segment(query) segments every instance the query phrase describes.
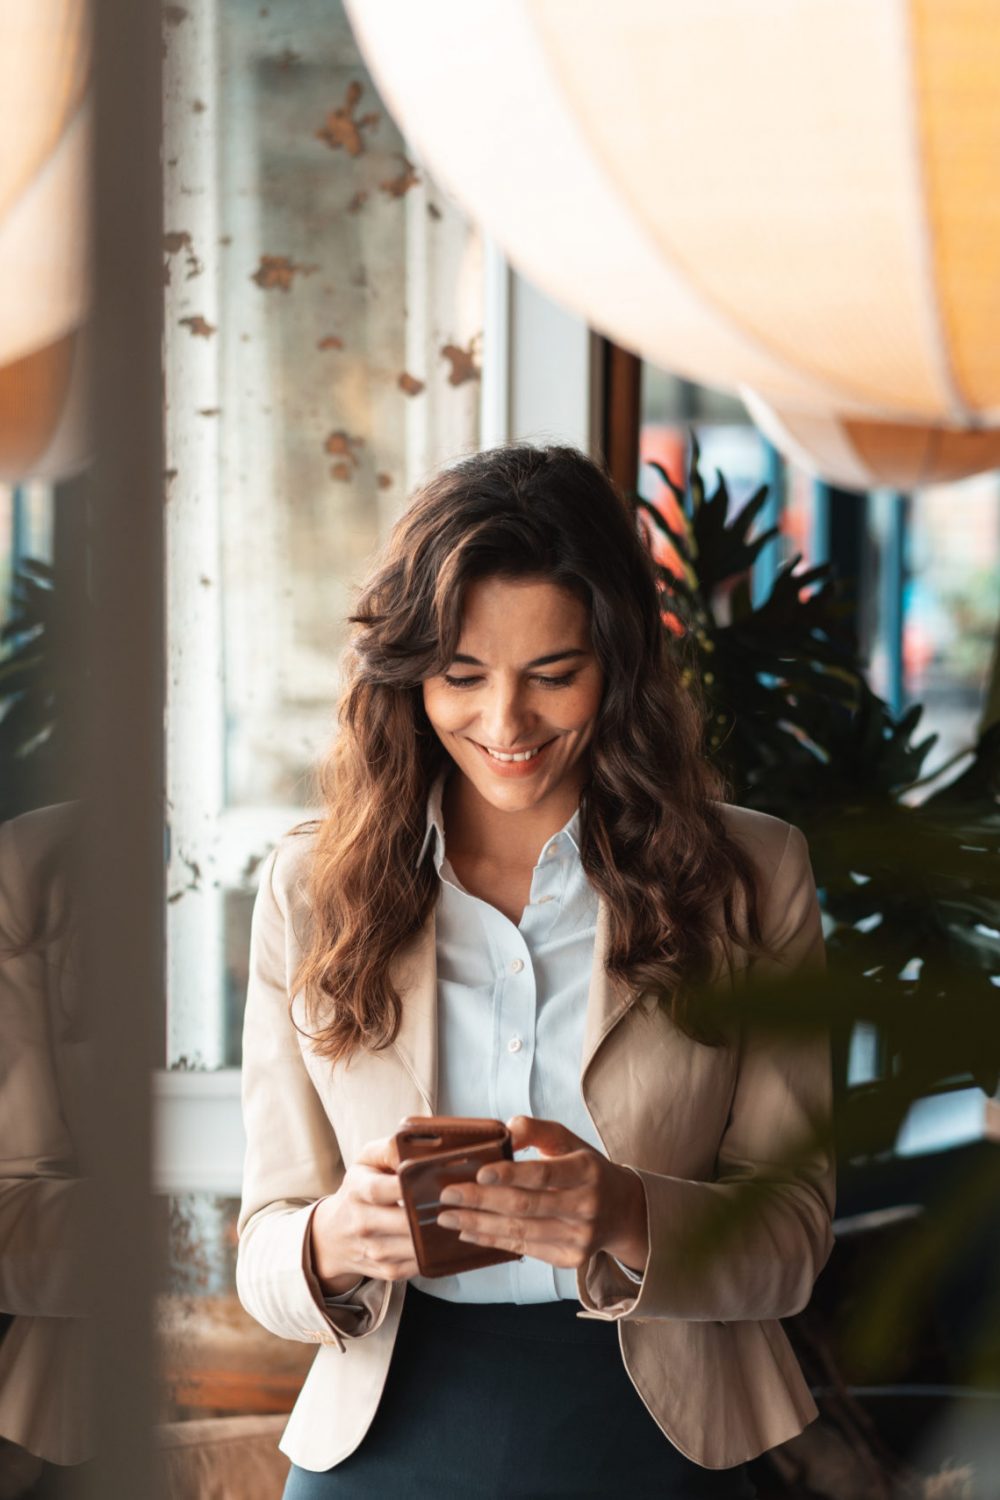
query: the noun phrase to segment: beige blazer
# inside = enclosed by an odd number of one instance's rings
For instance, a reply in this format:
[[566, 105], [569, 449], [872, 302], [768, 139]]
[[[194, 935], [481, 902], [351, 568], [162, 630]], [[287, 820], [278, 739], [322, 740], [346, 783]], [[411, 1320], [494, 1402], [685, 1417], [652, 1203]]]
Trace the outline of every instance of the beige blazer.
[[90, 1186], [82, 1175], [79, 1157], [88, 1100], [97, 1084], [93, 1043], [84, 1019], [76, 966], [66, 863], [67, 840], [75, 823], [76, 805], [64, 803], [30, 812], [0, 825], [0, 1310], [15, 1317], [0, 1346], [0, 1436], [55, 1464], [74, 1465], [94, 1455], [92, 1322], [85, 1262]]
[[[663, 1435], [691, 1460], [710, 1469], [734, 1466], [796, 1435], [818, 1412], [779, 1320], [804, 1308], [834, 1243], [835, 1162], [827, 1148], [817, 1145], [793, 1173], [775, 1174], [770, 1190], [747, 1185], [781, 1157], [795, 1131], [829, 1123], [832, 1088], [828, 1038], [766, 1040], [747, 1027], [738, 1047], [712, 1048], [688, 1039], [651, 1001], [608, 979], [605, 970], [607, 911], [600, 903], [581, 1070], [582, 1096], [609, 1157], [639, 1172], [647, 1198], [650, 1252], [641, 1286], [630, 1283], [602, 1251], [577, 1273], [580, 1313], [616, 1321], [625, 1369]], [[362, 1442], [381, 1398], [407, 1285], [368, 1280], [359, 1293], [364, 1312], [325, 1311], [307, 1261], [309, 1222], [317, 1200], [336, 1191], [346, 1167], [367, 1141], [390, 1134], [405, 1113], [436, 1113], [437, 1013], [434, 916], [397, 957], [393, 976], [404, 1001], [401, 1031], [391, 1048], [334, 1065], [314, 1055], [288, 1019], [288, 983], [298, 961], [309, 915], [300, 889], [310, 850], [309, 835], [289, 835], [265, 862], [253, 920], [250, 977], [244, 1035], [243, 1100], [247, 1145], [236, 1276], [239, 1298], [250, 1314], [279, 1336], [320, 1346], [279, 1445], [299, 1467], [320, 1471], [338, 1464]], [[821, 924], [805, 838], [797, 828], [770, 816], [722, 804], [728, 826], [762, 871], [764, 934], [782, 951], [781, 969], [823, 965]], [[724, 1198], [742, 1198], [750, 1210], [721, 1253], [694, 1266], [677, 1258], [678, 1232]], [[293, 1014], [304, 1028], [302, 996], [296, 995]], [[734, 947], [732, 959], [745, 972], [743, 951]]]

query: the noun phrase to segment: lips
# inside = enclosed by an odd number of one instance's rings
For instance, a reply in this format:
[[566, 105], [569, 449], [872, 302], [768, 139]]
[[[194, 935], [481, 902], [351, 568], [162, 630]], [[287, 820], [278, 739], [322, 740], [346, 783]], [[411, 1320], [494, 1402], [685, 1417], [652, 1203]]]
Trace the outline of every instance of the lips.
[[506, 777], [528, 775], [532, 774], [544, 761], [548, 750], [555, 741], [556, 737], [536, 746], [524, 747], [524, 751], [513, 751], [509, 754], [522, 754], [530, 750], [535, 752], [524, 760], [502, 759], [491, 753], [487, 747], [476, 741], [471, 741], [482, 756], [483, 760], [495, 774]]

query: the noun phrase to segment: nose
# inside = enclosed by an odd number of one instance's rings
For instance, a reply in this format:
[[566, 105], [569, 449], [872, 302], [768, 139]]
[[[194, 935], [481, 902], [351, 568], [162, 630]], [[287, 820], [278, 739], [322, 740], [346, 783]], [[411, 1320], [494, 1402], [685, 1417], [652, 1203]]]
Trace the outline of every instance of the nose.
[[531, 716], [527, 713], [523, 700], [521, 688], [518, 683], [497, 681], [491, 688], [487, 700], [483, 705], [481, 716], [481, 743], [494, 748], [506, 748], [514, 746], [526, 736], [531, 726]]

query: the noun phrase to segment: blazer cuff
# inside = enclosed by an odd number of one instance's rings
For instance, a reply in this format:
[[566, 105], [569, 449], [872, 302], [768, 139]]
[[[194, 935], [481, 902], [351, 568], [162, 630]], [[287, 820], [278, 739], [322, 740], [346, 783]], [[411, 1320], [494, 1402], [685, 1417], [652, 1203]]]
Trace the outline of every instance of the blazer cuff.
[[630, 1166], [630, 1170], [640, 1177], [647, 1200], [647, 1220], [650, 1224], [650, 1245], [645, 1266], [640, 1274], [606, 1251], [598, 1251], [585, 1266], [578, 1268], [577, 1275], [578, 1296], [585, 1310], [577, 1315], [614, 1320], [630, 1314], [634, 1309], [641, 1294], [652, 1257], [652, 1225], [649, 1219], [649, 1199], [646, 1182], [640, 1170]]
[[[375, 1331], [388, 1311], [392, 1282], [370, 1279], [352, 1293], [350, 1305], [327, 1307], [321, 1286], [313, 1271], [310, 1252], [310, 1225], [318, 1200], [263, 1212], [256, 1220], [250, 1219], [241, 1238], [236, 1267], [237, 1292], [244, 1308], [270, 1332], [287, 1339], [335, 1346], [343, 1352], [350, 1340]], [[363, 1311], [352, 1310], [359, 1304]]]
[[598, 1251], [586, 1264], [577, 1270], [577, 1292], [584, 1309], [577, 1316], [615, 1320], [627, 1314], [635, 1305], [641, 1289], [641, 1280], [637, 1283], [634, 1278], [635, 1274], [630, 1272], [613, 1256], [604, 1251]]
[[346, 1348], [344, 1340], [361, 1338], [374, 1331], [381, 1322], [388, 1307], [391, 1283], [364, 1277], [344, 1293], [333, 1296], [325, 1294], [313, 1267], [311, 1252], [311, 1221], [319, 1200], [310, 1207], [305, 1227], [302, 1246], [302, 1263], [311, 1295], [318, 1311], [332, 1332], [341, 1352]]

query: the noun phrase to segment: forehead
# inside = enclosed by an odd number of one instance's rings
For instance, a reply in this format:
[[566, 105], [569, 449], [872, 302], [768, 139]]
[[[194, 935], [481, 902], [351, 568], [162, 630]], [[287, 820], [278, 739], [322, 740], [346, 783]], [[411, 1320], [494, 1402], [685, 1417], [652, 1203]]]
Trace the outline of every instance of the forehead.
[[571, 648], [588, 649], [590, 644], [588, 611], [582, 601], [571, 591], [549, 580], [532, 578], [512, 579], [491, 577], [473, 582], [467, 588], [464, 599], [459, 646], [462, 651], [479, 656], [487, 649], [502, 659], [525, 660], [545, 652]]

